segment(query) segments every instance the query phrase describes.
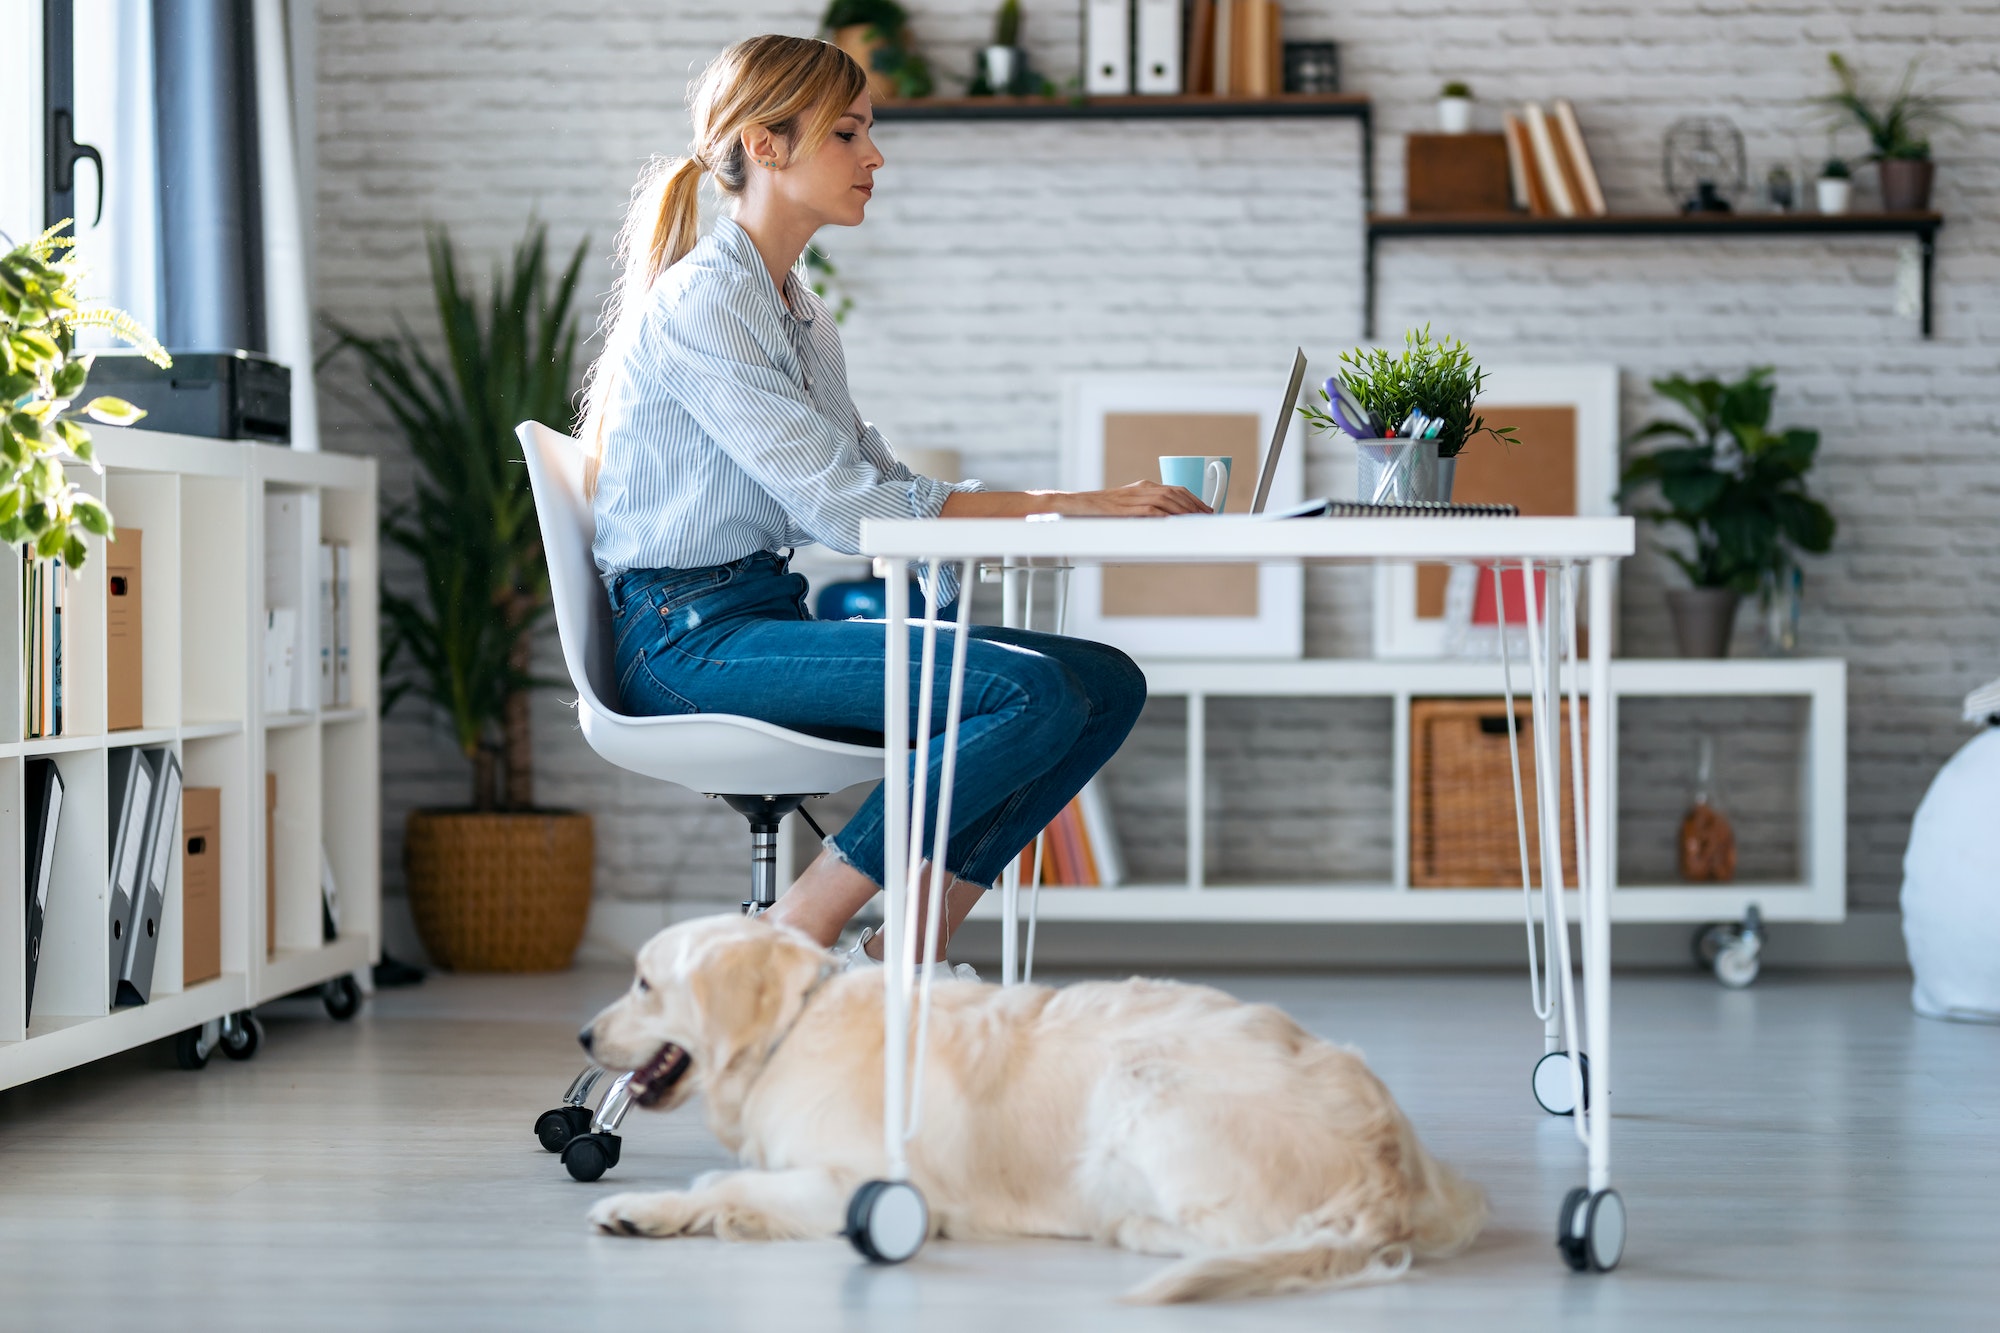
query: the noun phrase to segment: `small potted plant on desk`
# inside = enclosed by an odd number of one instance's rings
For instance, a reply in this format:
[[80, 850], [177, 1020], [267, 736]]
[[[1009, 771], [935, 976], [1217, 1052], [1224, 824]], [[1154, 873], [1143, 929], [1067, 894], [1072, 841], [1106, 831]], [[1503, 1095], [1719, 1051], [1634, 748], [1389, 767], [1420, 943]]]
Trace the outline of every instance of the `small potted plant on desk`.
[[572, 415], [578, 326], [571, 307], [587, 241], [552, 282], [546, 257], [546, 228], [534, 226], [485, 299], [462, 284], [449, 235], [434, 231], [428, 244], [434, 298], [442, 330], [442, 360], [406, 326], [395, 336], [368, 337], [340, 327], [338, 347], [359, 354], [374, 393], [404, 437], [415, 465], [415, 494], [383, 516], [383, 537], [410, 558], [419, 577], [412, 593], [383, 587], [385, 677], [400, 664], [402, 678], [384, 683], [384, 714], [408, 693], [430, 703], [471, 767], [470, 808], [413, 810], [407, 820], [405, 855], [412, 915], [433, 962], [453, 970], [542, 971], [567, 967], [581, 938], [591, 903], [594, 834], [588, 814], [535, 808], [529, 705], [533, 641], [551, 603], [535, 508], [514, 428], [523, 419], [566, 424]]
[[1357, 499], [1369, 503], [1450, 503], [1457, 457], [1473, 437], [1484, 434], [1506, 444], [1514, 441], [1513, 427], [1491, 428], [1473, 410], [1486, 376], [1461, 341], [1451, 337], [1433, 338], [1427, 326], [1406, 332], [1404, 351], [1393, 355], [1382, 348], [1349, 350], [1340, 357], [1341, 368], [1320, 390], [1322, 405], [1307, 403], [1297, 409], [1312, 429], [1349, 435], [1357, 444]]
[[1928, 210], [1936, 171], [1927, 131], [1933, 127], [1955, 123], [1947, 113], [1948, 99], [1915, 90], [1916, 60], [1911, 61], [1894, 93], [1879, 103], [1862, 88], [1857, 74], [1838, 52], [1828, 54], [1828, 62], [1839, 84], [1837, 90], [1813, 100], [1839, 124], [1857, 124], [1868, 136], [1872, 152], [1869, 159], [1878, 164], [1883, 209], [1892, 212]]
[[1682, 527], [1692, 540], [1692, 552], [1666, 552], [1694, 586], [1667, 593], [1678, 645], [1683, 658], [1726, 657], [1741, 595], [1795, 579], [1799, 552], [1823, 553], [1830, 548], [1836, 523], [1826, 506], [1808, 494], [1805, 479], [1814, 462], [1819, 442], [1818, 432], [1798, 427], [1769, 429], [1774, 391], [1770, 367], [1760, 367], [1733, 382], [1676, 375], [1652, 382], [1655, 392], [1682, 408], [1689, 419], [1655, 419], [1632, 436], [1632, 444], [1663, 443], [1632, 458], [1623, 474], [1619, 498], [1626, 502], [1638, 492], [1656, 489], [1660, 503], [1630, 510], [1640, 520]]

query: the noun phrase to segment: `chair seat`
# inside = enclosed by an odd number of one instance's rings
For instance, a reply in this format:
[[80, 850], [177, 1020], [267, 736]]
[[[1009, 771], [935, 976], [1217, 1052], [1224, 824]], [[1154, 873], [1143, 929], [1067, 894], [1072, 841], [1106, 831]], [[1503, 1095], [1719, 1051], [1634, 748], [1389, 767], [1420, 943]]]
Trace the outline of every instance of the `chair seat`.
[[883, 749], [813, 737], [755, 719], [725, 714], [703, 714], [645, 717], [608, 713], [586, 699], [579, 702], [579, 718], [586, 740], [605, 760], [629, 770], [709, 794], [757, 796], [830, 793], [882, 777]]

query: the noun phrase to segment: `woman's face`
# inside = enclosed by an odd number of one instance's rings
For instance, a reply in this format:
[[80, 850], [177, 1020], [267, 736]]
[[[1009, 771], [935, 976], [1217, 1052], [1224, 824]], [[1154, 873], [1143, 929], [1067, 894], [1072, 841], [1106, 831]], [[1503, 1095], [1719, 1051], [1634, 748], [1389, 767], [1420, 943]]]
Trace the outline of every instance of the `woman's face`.
[[885, 162], [870, 136], [873, 123], [872, 102], [865, 91], [851, 103], [816, 152], [809, 145], [775, 172], [756, 165], [760, 159], [786, 161], [782, 144], [763, 130], [746, 131], [745, 142], [752, 164], [753, 189], [761, 184], [774, 196], [773, 200], [807, 218], [815, 228], [826, 225], [853, 226], [862, 222], [867, 204], [872, 195], [874, 174]]

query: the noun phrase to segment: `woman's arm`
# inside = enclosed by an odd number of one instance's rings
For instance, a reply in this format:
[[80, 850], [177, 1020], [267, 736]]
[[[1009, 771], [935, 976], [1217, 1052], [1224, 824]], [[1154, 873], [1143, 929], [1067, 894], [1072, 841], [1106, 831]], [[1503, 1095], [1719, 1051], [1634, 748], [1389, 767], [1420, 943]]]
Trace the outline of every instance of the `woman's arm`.
[[944, 500], [941, 517], [1022, 517], [1033, 514], [1057, 513], [1069, 516], [1143, 517], [1213, 512], [1185, 488], [1141, 480], [1115, 489], [1081, 492], [1054, 491], [953, 493]]

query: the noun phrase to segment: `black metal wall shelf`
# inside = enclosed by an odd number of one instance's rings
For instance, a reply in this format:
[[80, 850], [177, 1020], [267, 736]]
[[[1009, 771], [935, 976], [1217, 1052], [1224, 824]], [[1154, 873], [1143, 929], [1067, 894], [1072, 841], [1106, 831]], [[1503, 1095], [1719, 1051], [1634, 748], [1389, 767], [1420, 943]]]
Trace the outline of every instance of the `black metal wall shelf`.
[[1921, 336], [1931, 338], [1933, 329], [1932, 301], [1935, 237], [1944, 220], [1935, 212], [1828, 214], [1635, 214], [1577, 218], [1535, 217], [1517, 214], [1473, 215], [1370, 215], [1367, 222], [1364, 264], [1364, 337], [1374, 337], [1376, 298], [1376, 250], [1382, 239], [1441, 237], [1661, 237], [1889, 234], [1916, 238], [1921, 256]]
[[1071, 98], [995, 97], [885, 101], [874, 105], [878, 122], [1041, 121], [1161, 119], [1340, 118], [1359, 122], [1363, 213], [1372, 210], [1374, 201], [1374, 146], [1371, 99], [1357, 94], [1284, 94], [1263, 98], [1158, 95]]

